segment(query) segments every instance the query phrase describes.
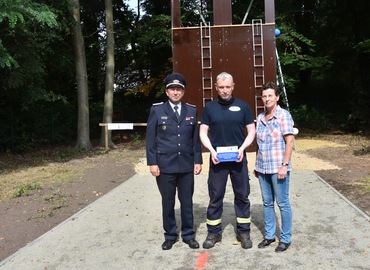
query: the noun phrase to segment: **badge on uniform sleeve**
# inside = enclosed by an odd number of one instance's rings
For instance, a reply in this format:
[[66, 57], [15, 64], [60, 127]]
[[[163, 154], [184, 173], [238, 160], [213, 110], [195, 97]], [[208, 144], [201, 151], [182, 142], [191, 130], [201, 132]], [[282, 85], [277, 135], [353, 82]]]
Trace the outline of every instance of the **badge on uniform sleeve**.
[[162, 130], [166, 130], [166, 125], [163, 125], [162, 128]]

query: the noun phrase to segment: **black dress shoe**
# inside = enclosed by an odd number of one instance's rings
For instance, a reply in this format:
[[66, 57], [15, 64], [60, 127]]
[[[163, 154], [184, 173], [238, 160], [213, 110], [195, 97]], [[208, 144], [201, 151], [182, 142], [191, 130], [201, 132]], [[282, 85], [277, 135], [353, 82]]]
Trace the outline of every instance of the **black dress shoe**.
[[189, 239], [187, 240], [183, 239], [183, 242], [189, 245], [190, 248], [194, 249], [198, 249], [199, 247], [199, 243], [194, 239]]
[[278, 246], [276, 247], [275, 252], [282, 252], [286, 250], [287, 250], [290, 245], [290, 243], [286, 243], [280, 242]]
[[165, 240], [165, 241], [162, 245], [162, 249], [165, 250], [170, 250], [172, 248], [173, 244], [175, 244], [177, 240]]
[[258, 244], [258, 248], [264, 248], [270, 245], [270, 244], [275, 242], [275, 239], [264, 239], [263, 241]]

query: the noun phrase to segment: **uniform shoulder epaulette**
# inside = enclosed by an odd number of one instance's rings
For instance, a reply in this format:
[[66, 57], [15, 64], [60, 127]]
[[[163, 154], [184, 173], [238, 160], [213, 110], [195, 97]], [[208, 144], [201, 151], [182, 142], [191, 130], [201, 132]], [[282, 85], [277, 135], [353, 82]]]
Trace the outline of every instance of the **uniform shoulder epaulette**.
[[192, 107], [196, 107], [197, 106], [192, 104], [186, 103], [187, 105]]
[[156, 106], [164, 104], [162, 103], [164, 102], [160, 102], [158, 103], [153, 103], [152, 106]]

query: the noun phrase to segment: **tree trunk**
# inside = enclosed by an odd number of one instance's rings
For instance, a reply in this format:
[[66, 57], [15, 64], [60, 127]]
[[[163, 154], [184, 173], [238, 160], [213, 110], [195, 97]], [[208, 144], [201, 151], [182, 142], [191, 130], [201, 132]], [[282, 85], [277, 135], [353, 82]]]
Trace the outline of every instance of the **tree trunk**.
[[[114, 84], [114, 76], [115, 68], [114, 51], [115, 45], [113, 25], [113, 13], [112, 0], [105, 0], [106, 20], [105, 18], [106, 24], [107, 45], [106, 60], [106, 74], [105, 91], [104, 102], [103, 123], [112, 123], [113, 113], [113, 106]], [[102, 130], [100, 144], [101, 146], [105, 145], [105, 132], [103, 127]], [[108, 133], [108, 144], [110, 148], [115, 146], [112, 141], [111, 134], [111, 130]]]
[[86, 58], [85, 54], [84, 41], [81, 28], [80, 15], [80, 9], [79, 0], [72, 0], [72, 15], [74, 19], [75, 24], [71, 26], [72, 36], [75, 55], [76, 77], [77, 82], [78, 108], [78, 117], [77, 136], [77, 140], [76, 147], [84, 149], [91, 149], [92, 147], [90, 140], [89, 119], [89, 112], [88, 89], [88, 85], [86, 63]]

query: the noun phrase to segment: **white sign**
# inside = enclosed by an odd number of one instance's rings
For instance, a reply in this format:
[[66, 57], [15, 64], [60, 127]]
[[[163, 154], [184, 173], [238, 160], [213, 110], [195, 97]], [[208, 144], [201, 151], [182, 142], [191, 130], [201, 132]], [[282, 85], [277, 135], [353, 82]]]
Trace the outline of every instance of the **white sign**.
[[133, 123], [108, 123], [108, 130], [133, 130]]

